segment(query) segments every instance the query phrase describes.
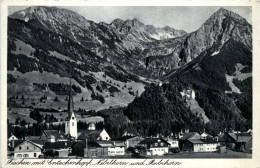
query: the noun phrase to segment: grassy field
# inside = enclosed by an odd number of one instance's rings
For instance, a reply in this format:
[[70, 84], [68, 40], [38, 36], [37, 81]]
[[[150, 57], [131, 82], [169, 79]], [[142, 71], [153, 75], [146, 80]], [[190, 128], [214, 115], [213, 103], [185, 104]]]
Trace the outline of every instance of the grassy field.
[[229, 150], [228, 149], [227, 153], [201, 153], [185, 152], [171, 155], [157, 156], [153, 156], [150, 158], [228, 158], [226, 159], [231, 158], [252, 158], [252, 154], [240, 152], [237, 152]]

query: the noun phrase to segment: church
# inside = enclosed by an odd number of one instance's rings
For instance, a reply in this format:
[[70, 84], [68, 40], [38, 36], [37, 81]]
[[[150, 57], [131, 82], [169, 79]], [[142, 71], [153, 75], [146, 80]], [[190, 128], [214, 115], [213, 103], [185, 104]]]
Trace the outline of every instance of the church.
[[77, 121], [74, 111], [73, 97], [72, 93], [71, 86], [70, 87], [68, 103], [68, 109], [67, 107], [68, 112], [65, 124], [65, 134], [70, 136], [71, 137], [75, 139], [77, 139]]

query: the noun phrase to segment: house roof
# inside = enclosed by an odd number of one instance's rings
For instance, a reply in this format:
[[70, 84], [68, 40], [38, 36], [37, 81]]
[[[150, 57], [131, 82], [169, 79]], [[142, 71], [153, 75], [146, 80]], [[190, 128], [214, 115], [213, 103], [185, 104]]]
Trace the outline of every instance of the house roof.
[[25, 141], [26, 140], [14, 140], [14, 149], [16, 147]]
[[237, 140], [235, 141], [240, 142], [248, 142], [251, 138], [252, 140], [252, 135], [251, 135], [248, 133], [240, 133], [236, 134], [237, 136]]
[[46, 149], [54, 149], [67, 148], [71, 147], [75, 142], [69, 141], [58, 141], [56, 142], [45, 142], [44, 147]]
[[187, 140], [194, 144], [204, 144], [207, 143], [205, 144], [212, 143], [218, 143], [216, 141], [210, 138], [206, 139], [195, 139]]
[[198, 139], [190, 139], [192, 140], [187, 140], [194, 144], [203, 144], [203, 142]]
[[25, 137], [25, 139], [32, 140], [40, 140], [40, 136], [29, 136]]
[[17, 144], [14, 144], [14, 148], [16, 148], [20, 146], [27, 141], [28, 142], [42, 149], [42, 148], [43, 144], [42, 146], [43, 142], [44, 141], [39, 141], [41, 140], [37, 141], [23, 140], [20, 141], [19, 139], [20, 142], [17, 142]]
[[239, 142], [248, 142], [251, 138], [252, 140], [252, 135], [249, 133], [226, 133], [231, 137], [232, 137], [234, 141]]
[[112, 145], [111, 141], [95, 141], [102, 147], [113, 147], [113, 143]]
[[158, 139], [159, 139], [165, 143], [169, 145], [171, 144], [169, 143], [165, 140], [163, 138], [146, 138], [140, 142], [139, 143], [139, 144], [143, 144], [150, 145], [156, 142], [158, 142]]
[[78, 139], [83, 139], [81, 140], [85, 139], [96, 140], [99, 136], [100, 138], [100, 135], [103, 130], [87, 130], [83, 132], [79, 135]]
[[100, 146], [105, 147], [125, 147], [126, 145], [121, 141], [115, 141], [107, 140], [109, 141], [103, 140], [99, 141], [96, 141]]
[[61, 131], [55, 130], [46, 130], [42, 133], [44, 134], [49, 138], [51, 138], [51, 136], [54, 136], [55, 139], [68, 139], [67, 135], [64, 135], [66, 134]]
[[[97, 142], [93, 141], [87, 141], [88, 148], [89, 147], [95, 147], [96, 148], [101, 147]], [[86, 141], [84, 140], [80, 140], [82, 141], [79, 141], [73, 144], [72, 146], [74, 146], [76, 144], [80, 144], [84, 146], [85, 149], [86, 145]]]
[[125, 141], [132, 138], [137, 137], [135, 136], [124, 136], [114, 139], [113, 140]]
[[184, 133], [182, 138], [180, 139], [183, 140], [187, 140], [191, 138], [197, 134], [200, 135], [196, 132], [191, 132], [187, 133]]

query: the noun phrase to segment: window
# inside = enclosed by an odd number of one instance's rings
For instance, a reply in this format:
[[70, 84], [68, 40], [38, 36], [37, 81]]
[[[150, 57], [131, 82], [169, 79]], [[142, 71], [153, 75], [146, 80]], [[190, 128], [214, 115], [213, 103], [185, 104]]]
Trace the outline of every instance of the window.
[[34, 157], [36, 157], [36, 153], [34, 153]]
[[72, 117], [72, 120], [74, 120], [74, 117]]
[[156, 151], [156, 149], [153, 150]]
[[74, 122], [72, 122], [72, 126], [74, 126]]
[[20, 150], [23, 148], [20, 146], [19, 149]]
[[161, 143], [161, 146], [163, 146], [163, 143]]
[[158, 143], [155, 143], [155, 146], [158, 146]]
[[24, 154], [23, 157], [28, 157], [28, 154]]
[[29, 148], [29, 146], [27, 146], [27, 151]]
[[17, 154], [17, 157], [22, 157], [22, 154]]

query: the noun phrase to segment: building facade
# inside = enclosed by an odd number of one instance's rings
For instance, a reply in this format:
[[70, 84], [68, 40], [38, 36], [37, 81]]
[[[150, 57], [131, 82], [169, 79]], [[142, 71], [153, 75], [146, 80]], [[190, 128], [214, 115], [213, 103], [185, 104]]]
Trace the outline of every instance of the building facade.
[[34, 143], [34, 142], [27, 140], [24, 141], [20, 144], [15, 147], [14, 148], [14, 157], [15, 159], [28, 158], [38, 158], [42, 153], [43, 148], [42, 145]]

